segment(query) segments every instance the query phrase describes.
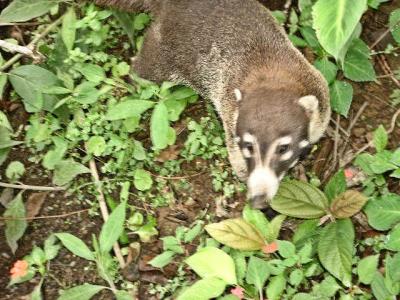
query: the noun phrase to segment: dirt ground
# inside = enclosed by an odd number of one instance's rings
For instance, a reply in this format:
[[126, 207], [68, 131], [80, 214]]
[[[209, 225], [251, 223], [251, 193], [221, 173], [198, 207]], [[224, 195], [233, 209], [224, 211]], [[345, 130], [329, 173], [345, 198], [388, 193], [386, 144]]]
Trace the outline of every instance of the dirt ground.
[[[90, 244], [92, 233], [98, 234], [101, 222], [100, 216], [91, 216], [86, 212], [62, 217], [37, 219], [31, 221], [25, 234], [19, 243], [19, 248], [13, 256], [5, 242], [4, 229], [0, 229], [0, 291], [0, 299], [23, 299], [38, 282], [34, 281], [6, 288], [9, 278], [9, 270], [13, 262], [30, 252], [35, 244], [40, 245], [53, 232], [70, 232], [86, 241]], [[353, 84], [355, 92], [354, 100], [348, 120], [341, 120], [341, 127], [347, 128], [349, 121], [353, 119], [364, 103], [368, 104], [351, 132], [349, 150], [356, 150], [367, 142], [373, 130], [382, 123], [388, 129], [395, 110], [391, 105], [389, 97], [396, 85], [391, 78], [387, 76], [388, 71], [382, 67], [385, 63], [393, 70], [400, 69], [400, 57], [391, 56], [374, 56], [375, 68], [379, 78], [377, 82]], [[189, 206], [182, 196], [179, 202], [156, 211], [160, 236], [171, 234], [178, 225], [189, 226], [204, 209], [210, 212], [215, 211], [215, 200], [221, 194], [213, 192], [211, 176], [206, 173], [188, 179], [193, 188], [192, 201]], [[95, 271], [95, 266], [87, 261], [73, 256], [67, 249], [62, 249], [57, 257], [50, 263], [49, 276], [46, 280], [43, 288], [45, 299], [57, 299], [59, 289], [87, 282], [104, 284]], [[176, 271], [176, 265], [170, 265], [162, 272], [145, 264], [162, 250], [160, 239], [144, 245], [137, 266], [132, 266], [123, 274], [140, 278], [140, 291], [141, 299], [157, 299], [146, 293], [149, 283], [165, 283], [167, 279], [173, 277]], [[64, 192], [52, 192], [47, 195], [39, 216], [52, 216], [66, 214], [90, 208], [88, 204]], [[368, 12], [363, 18], [363, 38], [370, 46], [385, 31], [389, 13], [395, 8], [400, 7], [400, 0], [396, 0], [383, 5], [378, 12]], [[10, 155], [8, 160], [21, 160], [27, 169], [22, 182], [33, 185], [51, 185], [51, 180], [41, 167], [27, 160], [29, 156], [28, 150], [21, 147], [17, 147]], [[328, 154], [333, 148], [333, 138], [329, 136], [321, 140], [321, 146], [317, 152], [303, 164], [305, 169], [316, 171], [317, 175], [324, 177], [329, 164]], [[0, 109], [6, 111], [15, 129], [26, 124], [28, 115], [24, 111], [22, 106], [0, 104]], [[200, 160], [186, 166], [183, 170], [184, 175], [200, 169], [207, 170], [208, 162]], [[398, 145], [400, 140], [400, 131], [396, 130], [391, 136], [390, 142], [392, 146]], [[202, 101], [195, 105], [196, 114], [206, 115], [205, 103]], [[277, 9], [282, 1], [261, 1], [273, 9]], [[390, 34], [378, 44], [377, 49], [383, 49], [390, 41]], [[106, 292], [98, 295], [95, 299], [112, 299], [111, 293]], [[245, 195], [236, 195], [232, 201], [244, 202]], [[230, 215], [237, 215], [242, 205], [230, 211]], [[189, 245], [187, 251], [194, 251], [195, 245]], [[393, 191], [400, 192], [400, 187], [393, 186]], [[26, 190], [25, 197], [29, 197], [32, 192]], [[331, 124], [333, 133], [335, 125]], [[0, 207], [0, 215], [4, 212]], [[186, 114], [191, 114], [192, 108]], [[134, 205], [144, 205], [139, 202]]]

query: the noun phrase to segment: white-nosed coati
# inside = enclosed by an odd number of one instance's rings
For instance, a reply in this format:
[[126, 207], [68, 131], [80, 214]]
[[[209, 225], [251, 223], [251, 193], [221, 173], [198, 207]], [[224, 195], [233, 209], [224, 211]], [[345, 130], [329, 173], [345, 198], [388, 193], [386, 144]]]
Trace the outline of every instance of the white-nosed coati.
[[251, 202], [254, 207], [265, 207], [266, 201], [276, 194], [280, 181], [289, 168], [293, 167], [311, 145], [320, 138], [327, 127], [330, 116], [330, 109], [327, 83], [320, 73], [294, 48], [281, 27], [277, 24], [269, 11], [255, 0], [96, 0], [97, 4], [106, 5], [133, 12], [146, 11], [152, 14], [153, 22], [147, 30], [143, 47], [134, 60], [133, 68], [141, 77], [158, 82], [168, 80], [185, 84], [196, 90], [199, 94], [213, 102], [223, 123], [226, 134], [226, 140], [230, 161], [236, 173], [247, 182]]

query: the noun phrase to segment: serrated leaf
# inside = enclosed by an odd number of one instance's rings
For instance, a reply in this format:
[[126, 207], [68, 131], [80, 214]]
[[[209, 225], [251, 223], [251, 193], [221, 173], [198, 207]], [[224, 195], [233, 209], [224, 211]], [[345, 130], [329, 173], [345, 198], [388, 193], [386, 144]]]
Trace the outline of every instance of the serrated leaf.
[[63, 138], [59, 137], [53, 137], [52, 140], [55, 145], [55, 147], [47, 152], [43, 159], [42, 164], [46, 169], [50, 170], [54, 170], [55, 166], [62, 161], [63, 158], [68, 148], [68, 144]]
[[400, 224], [398, 224], [387, 234], [385, 244], [386, 249], [388, 249], [392, 251], [400, 251]]
[[90, 170], [88, 168], [81, 164], [72, 160], [65, 160], [58, 163], [55, 167], [55, 169], [53, 179], [53, 183], [56, 185], [61, 186], [65, 185], [69, 183], [77, 176], [81, 174], [88, 173], [90, 173]]
[[330, 98], [332, 109], [336, 112], [344, 116], [345, 117], [347, 117], [352, 101], [353, 97], [353, 87], [349, 83], [342, 81], [337, 80], [333, 82], [333, 83], [330, 87]]
[[331, 201], [336, 197], [341, 194], [345, 192], [347, 187], [345, 175], [343, 169], [341, 169], [333, 176], [332, 177], [326, 185], [324, 189], [325, 194], [328, 198], [330, 202]]
[[174, 257], [176, 254], [176, 252], [172, 251], [164, 251], [164, 252], [160, 254], [155, 257], [150, 261], [149, 262], [150, 265], [156, 268], [162, 268], [172, 262]]
[[81, 72], [84, 77], [90, 82], [97, 84], [106, 79], [105, 70], [104, 72], [103, 68], [97, 65], [93, 64], [83, 64], [80, 68], [76, 69], [80, 72]]
[[153, 145], [155, 149], [163, 149], [167, 147], [170, 143], [169, 134], [170, 136], [170, 129], [168, 115], [168, 111], [166, 106], [163, 102], [159, 102], [156, 106], [152, 114], [151, 119], [150, 130], [151, 138]]
[[60, 0], [34, 0], [36, 1], [28, 0], [15, 0], [1, 12], [0, 17], [0, 23], [22, 22], [27, 21], [36, 17], [38, 17], [50, 11], [53, 6], [60, 2]]
[[336, 218], [348, 218], [354, 215], [360, 211], [367, 201], [367, 198], [361, 193], [357, 191], [353, 190], [349, 190], [334, 199], [332, 203], [330, 208], [332, 215]]
[[379, 259], [379, 255], [375, 255], [373, 256], [369, 256], [362, 259], [358, 262], [357, 267], [357, 272], [359, 279], [360, 282], [364, 284], [370, 284], [372, 281], [374, 277], [377, 270]]
[[134, 299], [134, 297], [130, 292], [123, 290], [119, 290], [114, 293], [114, 294], [116, 298], [116, 300], [130, 300]]
[[323, 74], [328, 83], [329, 84], [333, 82], [336, 78], [336, 76], [339, 68], [326, 57], [323, 57], [325, 58], [318, 59], [314, 62], [314, 66]]
[[371, 283], [371, 287], [373, 295], [375, 296], [377, 300], [382, 300], [395, 299], [386, 286], [385, 281], [385, 280], [382, 274], [377, 271], [375, 274], [373, 281]]
[[57, 300], [88, 300], [90, 299], [96, 294], [102, 290], [106, 288], [107, 287], [97, 285], [85, 284], [83, 285], [77, 286], [63, 291], [61, 295]]
[[343, 0], [339, 1], [335, 0], [318, 0], [316, 4], [313, 7], [313, 26], [316, 31], [318, 39], [325, 50], [337, 59], [339, 56], [341, 50], [349, 39], [367, 7], [367, 0], [360, 0], [356, 1], [350, 0]]
[[249, 260], [246, 276], [246, 282], [249, 284], [253, 284], [256, 288], [257, 290], [261, 290], [263, 287], [266, 281], [270, 275], [269, 265], [267, 261], [264, 260], [254, 256], [251, 256]]
[[283, 240], [279, 240], [278, 243], [278, 251], [281, 256], [285, 258], [289, 258], [293, 257], [296, 253], [296, 249], [294, 245], [291, 242]]
[[105, 139], [101, 136], [92, 136], [88, 141], [86, 147], [87, 151], [89, 154], [93, 154], [96, 156], [101, 156], [106, 149], [106, 143]]
[[345, 57], [344, 64], [344, 73], [345, 77], [351, 80], [359, 82], [372, 81], [376, 79], [375, 71], [373, 65], [371, 61], [370, 51], [368, 47], [362, 40], [357, 38], [358, 39], [353, 40], [351, 44]]
[[68, 50], [72, 50], [75, 42], [76, 30], [76, 24], [77, 20], [74, 8], [72, 7], [71, 7], [64, 16], [61, 29], [61, 36], [64, 43], [67, 49]]
[[88, 260], [95, 260], [94, 256], [92, 252], [82, 240], [69, 233], [56, 233], [55, 235], [69, 251], [78, 256]]
[[388, 135], [385, 129], [381, 124], [374, 132], [373, 137], [373, 143], [375, 147], [377, 152], [381, 152], [382, 151], [386, 148], [388, 141]]
[[106, 120], [115, 120], [126, 119], [131, 117], [135, 117], [139, 116], [146, 111], [155, 105], [155, 103], [151, 101], [145, 100], [126, 100], [126, 101], [118, 103], [114, 106], [110, 107], [106, 115]]
[[400, 44], [400, 10], [399, 8], [391, 12], [389, 19], [389, 27], [393, 37], [398, 44]]
[[228, 284], [233, 285], [237, 283], [234, 261], [230, 256], [223, 251], [217, 248], [213, 247], [206, 247], [199, 250], [198, 252], [186, 259], [186, 262], [200, 277], [205, 278], [215, 277], [219, 278], [223, 280]]
[[225, 290], [226, 284], [223, 280], [216, 277], [208, 277], [210, 278], [205, 278], [198, 281], [183, 291], [177, 298], [177, 300], [207, 300], [216, 298], [220, 296]]
[[22, 191], [8, 204], [7, 210], [3, 213], [5, 218], [15, 218], [13, 219], [5, 221], [6, 228], [5, 229], [5, 234], [7, 242], [13, 253], [17, 250], [18, 246], [17, 242], [23, 235], [27, 227], [27, 221], [20, 218], [24, 218], [26, 213], [25, 207], [22, 198]]
[[126, 203], [127, 202], [123, 201], [114, 209], [107, 220], [102, 227], [99, 238], [100, 251], [106, 253], [110, 251], [115, 243], [121, 235], [123, 231], [126, 213]]
[[277, 300], [281, 299], [281, 295], [282, 295], [285, 289], [286, 285], [286, 279], [283, 273], [282, 275], [275, 276], [271, 278], [269, 283], [266, 289], [266, 292], [268, 299], [273, 300]]
[[152, 187], [153, 181], [151, 177], [150, 173], [142, 169], [136, 169], [134, 173], [134, 185], [138, 190], [143, 191], [148, 190]]
[[321, 263], [327, 271], [340, 280], [347, 287], [351, 286], [351, 278], [352, 258], [354, 247], [354, 237], [355, 237], [353, 225], [349, 219], [342, 219], [328, 225], [322, 229], [319, 239], [318, 246], [318, 255]]
[[205, 226], [205, 230], [216, 240], [219, 242], [235, 249], [244, 250], [257, 250], [261, 249], [265, 242], [263, 237], [261, 233], [252, 225], [247, 222], [244, 219], [239, 218], [235, 219], [230, 219], [217, 223], [210, 224]]
[[294, 180], [289, 181], [281, 184], [277, 194], [272, 200], [271, 204], [272, 208], [282, 214], [289, 216], [308, 219], [321, 217], [326, 214], [327, 214], [329, 205], [328, 200], [324, 194], [318, 189], [310, 184]]
[[278, 238], [283, 221], [286, 219], [286, 216], [282, 215], [277, 215], [279, 216], [274, 217], [267, 226], [267, 230], [266, 233], [265, 238], [268, 243], [270, 243], [274, 241]]
[[368, 218], [369, 224], [375, 229], [383, 231], [388, 230], [398, 223], [400, 223], [400, 196], [395, 194], [386, 194], [379, 198], [370, 198], [364, 210]]
[[261, 211], [256, 209], [252, 209], [249, 205], [246, 205], [243, 210], [242, 214], [245, 221], [253, 225], [263, 236], [265, 239], [267, 236], [267, 228], [269, 224], [269, 222], [265, 216]]

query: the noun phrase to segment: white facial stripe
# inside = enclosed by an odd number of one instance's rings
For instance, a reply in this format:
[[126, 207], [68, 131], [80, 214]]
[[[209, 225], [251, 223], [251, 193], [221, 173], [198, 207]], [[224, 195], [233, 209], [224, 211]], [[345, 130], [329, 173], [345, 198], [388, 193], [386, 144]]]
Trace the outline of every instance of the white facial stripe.
[[294, 167], [297, 163], [298, 161], [298, 159], [294, 160], [296, 161], [293, 161], [289, 167], [290, 168]]
[[247, 148], [243, 148], [245, 149], [242, 149], [243, 156], [246, 158], [250, 158], [252, 156], [250, 152]]
[[242, 99], [242, 94], [240, 90], [238, 89], [234, 89], [234, 93], [237, 101], [240, 102]]
[[234, 137], [234, 141], [235, 143], [239, 143], [241, 139], [239, 136], [235, 136], [237, 137]]
[[245, 142], [254, 143], [255, 139], [255, 137], [249, 133], [247, 132], [245, 133], [244, 133], [243, 137], [243, 141]]
[[247, 184], [249, 189], [249, 193], [251, 198], [256, 196], [263, 195], [267, 195], [267, 199], [272, 199], [276, 193], [278, 189], [279, 185], [279, 180], [274, 172], [270, 168], [262, 167], [258, 167], [253, 170], [249, 177]]
[[292, 159], [293, 153], [294, 155], [293, 151], [289, 150], [291, 151], [288, 151], [282, 155], [281, 155], [279, 159], [281, 160], [279, 161], [285, 161], [290, 159], [291, 157]]
[[281, 145], [287, 145], [291, 143], [293, 139], [292, 138], [291, 136], [286, 136], [278, 139], [278, 144]]
[[306, 140], [302, 140], [299, 144], [299, 148], [304, 148], [308, 146], [309, 145], [310, 145], [309, 141]]
[[279, 179], [280, 182], [284, 177], [285, 175], [285, 172], [281, 174], [278, 179]]

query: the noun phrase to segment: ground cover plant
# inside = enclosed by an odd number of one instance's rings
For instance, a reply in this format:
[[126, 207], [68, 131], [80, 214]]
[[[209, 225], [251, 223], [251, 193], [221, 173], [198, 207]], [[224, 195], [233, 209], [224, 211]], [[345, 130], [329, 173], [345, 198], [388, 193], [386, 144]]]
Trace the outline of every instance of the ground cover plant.
[[246, 188], [231, 171], [224, 146], [224, 132], [213, 108], [190, 88], [168, 82], [158, 85], [138, 77], [130, 67], [130, 59], [142, 45], [146, 27], [152, 20], [149, 14], [130, 14], [97, 7], [90, 1], [36, 0], [13, 0], [0, 3], [0, 217], [1, 299], [181, 299], [376, 299], [381, 300], [396, 299], [400, 294], [400, 57], [400, 1], [376, 0], [341, 1], [325, 0], [263, 1], [286, 30], [292, 42], [322, 72], [329, 84], [333, 116], [326, 137], [316, 145], [308, 159], [296, 167], [284, 180], [271, 204], [276, 216], [250, 208], [246, 203]]

